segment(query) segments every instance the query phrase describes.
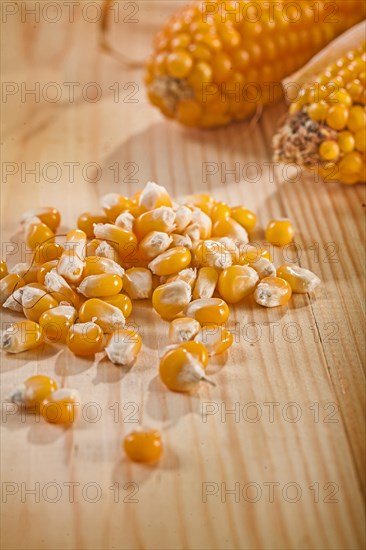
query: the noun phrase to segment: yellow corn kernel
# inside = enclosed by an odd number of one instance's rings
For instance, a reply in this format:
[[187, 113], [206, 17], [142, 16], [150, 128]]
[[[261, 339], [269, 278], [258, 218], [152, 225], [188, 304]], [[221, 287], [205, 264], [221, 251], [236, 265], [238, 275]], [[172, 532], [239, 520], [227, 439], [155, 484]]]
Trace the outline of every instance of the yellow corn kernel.
[[80, 281], [82, 277], [85, 266], [85, 260], [81, 259], [78, 254], [77, 254], [69, 250], [63, 253], [57, 265], [57, 270], [58, 274], [65, 278], [68, 282], [72, 283], [76, 283]]
[[192, 209], [188, 207], [185, 205], [180, 205], [175, 211], [175, 223], [176, 229], [175, 229], [177, 233], [180, 233], [191, 223], [192, 219]]
[[134, 462], [151, 463], [155, 463], [160, 460], [163, 450], [163, 446], [160, 431], [155, 430], [134, 431], [126, 436], [123, 442], [123, 448], [127, 456]]
[[247, 209], [242, 206], [238, 206], [231, 209], [231, 217], [245, 229], [249, 234], [253, 230], [256, 224], [256, 216], [251, 210]]
[[133, 232], [134, 222], [135, 218], [134, 217], [131, 213], [126, 211], [127, 212], [123, 212], [116, 218], [115, 222], [115, 225], [129, 232]]
[[118, 253], [121, 258], [127, 257], [129, 255], [137, 248], [137, 241], [136, 236], [132, 233], [112, 224], [108, 223], [109, 224], [96, 224], [94, 227], [94, 234], [97, 239], [107, 241]]
[[40, 326], [35, 322], [27, 320], [14, 323], [4, 331], [1, 336], [1, 348], [8, 353], [12, 353], [15, 354], [34, 349], [41, 345], [44, 341], [42, 330]]
[[40, 219], [43, 224], [47, 225], [52, 232], [56, 232], [60, 224], [61, 218], [60, 212], [56, 208], [50, 207], [41, 207], [27, 212], [22, 216], [21, 221], [23, 223], [27, 223], [28, 220], [35, 217]]
[[164, 232], [154, 231], [149, 233], [140, 241], [139, 246], [139, 251], [141, 252], [142, 256], [148, 259], [152, 259], [167, 250], [172, 242], [172, 237]]
[[275, 276], [276, 274], [276, 269], [273, 263], [269, 260], [266, 257], [262, 256], [254, 262], [249, 262], [249, 266], [256, 271], [259, 277], [259, 279], [263, 279], [264, 277]]
[[194, 286], [192, 295], [193, 299], [206, 298], [210, 298], [213, 296], [217, 283], [219, 275], [216, 269], [212, 267], [201, 267], [198, 272], [198, 275]]
[[35, 375], [26, 379], [22, 385], [17, 388], [11, 397], [11, 401], [24, 408], [33, 412], [37, 412], [38, 411], [43, 400], [50, 394], [58, 389], [56, 382], [51, 378], [45, 375]]
[[228, 320], [229, 314], [229, 308], [225, 301], [219, 298], [203, 298], [194, 300], [185, 307], [184, 312], [186, 316], [195, 318], [201, 325], [210, 324], [223, 324]]
[[233, 335], [227, 330], [221, 326], [217, 325], [210, 325], [202, 328], [193, 339], [198, 342], [202, 342], [205, 346], [208, 352], [208, 356], [213, 356], [225, 352], [233, 343]]
[[40, 264], [42, 265], [47, 262], [57, 260], [63, 255], [64, 249], [60, 244], [53, 242], [47, 242], [49, 241], [43, 243], [36, 247], [34, 251], [32, 259], [32, 263]]
[[54, 234], [52, 230], [37, 217], [32, 217], [34, 218], [27, 219], [25, 223], [25, 237], [26, 245], [33, 250], [34, 250], [40, 245], [46, 242], [50, 243], [54, 241]]
[[153, 288], [152, 275], [150, 270], [146, 268], [140, 267], [134, 267], [126, 270], [123, 279], [123, 284], [124, 290], [127, 294], [131, 300], [138, 299], [147, 299], [151, 297]]
[[125, 271], [117, 262], [109, 258], [97, 256], [89, 256], [85, 258], [85, 267], [83, 273], [84, 277], [91, 275], [106, 274], [115, 274], [121, 277], [123, 277]]
[[218, 284], [218, 290], [222, 298], [229, 303], [237, 303], [247, 296], [253, 293], [258, 282], [259, 278], [255, 270], [248, 266], [234, 265], [227, 268], [220, 273]]
[[125, 325], [125, 318], [121, 310], [117, 307], [103, 300], [95, 298], [92, 298], [84, 302], [80, 308], [79, 313], [79, 320], [83, 323], [90, 321], [93, 321], [101, 327], [104, 333], [110, 333]]
[[66, 425], [71, 424], [75, 421], [80, 405], [80, 398], [79, 394], [75, 389], [63, 388], [62, 389], [58, 389], [53, 392], [44, 399], [40, 406], [40, 410], [43, 417], [49, 423]]
[[93, 214], [89, 212], [84, 212], [78, 217], [77, 224], [78, 229], [84, 232], [88, 238], [94, 238], [94, 224], [104, 224], [108, 222], [107, 216], [100, 214]]
[[205, 240], [198, 243], [194, 251], [194, 257], [195, 261], [199, 266], [208, 267], [219, 268], [223, 269], [233, 264], [232, 251], [226, 245], [215, 240]]
[[292, 224], [290, 220], [286, 218], [279, 218], [270, 221], [267, 226], [265, 234], [265, 237], [267, 241], [276, 246], [284, 246], [288, 244], [293, 241], [294, 235], [294, 229]]
[[17, 288], [7, 299], [3, 304], [2, 303], [3, 308], [18, 312], [23, 313], [22, 298], [23, 291], [24, 285], [23, 287]]
[[184, 247], [176, 247], [168, 250], [160, 254], [151, 261], [148, 265], [149, 269], [155, 274], [160, 276], [164, 276], [174, 274], [182, 270], [190, 264], [191, 260], [191, 254], [189, 250]]
[[103, 332], [99, 325], [93, 322], [88, 322], [84, 323], [76, 323], [71, 326], [67, 334], [66, 343], [68, 347], [75, 355], [86, 356], [93, 355], [99, 352], [103, 349]]
[[15, 273], [21, 277], [24, 280], [25, 284], [33, 283], [38, 281], [38, 275], [39, 267], [37, 264], [19, 263], [11, 268], [10, 273]]
[[248, 235], [246, 229], [239, 223], [232, 218], [225, 218], [220, 220], [219, 220], [213, 225], [213, 229], [212, 233], [214, 237], [231, 237], [234, 241], [242, 243], [248, 243]]
[[119, 215], [124, 211], [129, 210], [131, 204], [131, 200], [116, 193], [110, 193], [103, 196], [101, 200], [101, 205], [107, 217], [109, 222], [114, 222]]
[[204, 369], [207, 367], [209, 359], [208, 351], [206, 347], [203, 343], [198, 341], [195, 338], [194, 340], [186, 341], [179, 343], [172, 349], [176, 349], [176, 347], [180, 347], [180, 348], [184, 349], [199, 360], [202, 364]]
[[52, 270], [57, 268], [58, 260], [51, 260], [53, 261], [46, 262], [40, 266], [39, 267], [37, 274], [37, 281], [42, 284], [44, 284], [46, 275]]
[[184, 246], [186, 248], [190, 250], [191, 249], [193, 245], [192, 240], [189, 235], [183, 235], [175, 233], [171, 233], [170, 236], [172, 240], [172, 247]]
[[185, 205], [191, 205], [195, 206], [199, 208], [208, 215], [210, 215], [213, 206], [215, 201], [211, 195], [207, 194], [193, 194], [185, 197]]
[[105, 349], [107, 355], [112, 363], [125, 366], [132, 364], [136, 359], [142, 347], [142, 341], [140, 336], [135, 330], [125, 328], [127, 329], [121, 329], [115, 330], [109, 337]]
[[156, 231], [170, 233], [175, 229], [175, 211], [170, 207], [163, 206], [153, 210], [141, 214], [135, 221], [135, 225], [134, 227], [135, 233], [139, 240], [149, 233]]
[[195, 337], [198, 332], [200, 331], [201, 327], [198, 321], [192, 318], [188, 317], [181, 317], [171, 321], [169, 328], [169, 339], [171, 343], [179, 343], [191, 340]]
[[195, 268], [185, 268], [177, 273], [176, 275], [171, 276], [167, 278], [163, 276], [159, 279], [161, 279], [161, 284], [178, 280], [186, 281], [184, 282], [188, 283], [192, 289], [195, 282], [197, 274], [197, 272]]
[[39, 324], [43, 330], [44, 337], [51, 342], [65, 342], [69, 329], [74, 323], [77, 317], [77, 311], [73, 306], [67, 305], [60, 305], [42, 313], [39, 319]]
[[27, 286], [23, 288], [22, 296], [22, 300], [23, 312], [26, 318], [31, 321], [38, 323], [40, 317], [44, 312], [48, 310], [56, 307], [59, 305], [57, 300], [49, 293], [39, 288]]
[[270, 254], [268, 250], [264, 249], [259, 246], [250, 244], [246, 244], [239, 247], [238, 260], [238, 265], [252, 264], [257, 262], [263, 257], [271, 261], [272, 259]]
[[8, 270], [7, 265], [5, 261], [1, 260], [0, 263], [0, 280], [4, 278], [4, 277], [8, 275]]
[[181, 280], [177, 280], [158, 286], [154, 291], [152, 297], [152, 303], [154, 308], [161, 317], [167, 319], [171, 319], [180, 313], [190, 301], [191, 297], [191, 288], [189, 284]]
[[283, 279], [278, 277], [266, 277], [260, 281], [254, 293], [255, 301], [260, 305], [267, 307], [275, 307], [283, 305], [287, 303], [291, 297], [292, 293], [291, 287], [289, 283]]
[[123, 284], [120, 276], [113, 274], [103, 273], [105, 274], [92, 275], [85, 277], [80, 284], [77, 290], [82, 294], [88, 298], [108, 296], [118, 294], [122, 289]]
[[167, 191], [164, 187], [157, 184], [153, 182], [148, 182], [145, 187], [141, 192], [139, 196], [138, 204], [146, 211], [151, 210], [164, 206], [171, 207], [172, 203], [171, 199]]
[[277, 276], [285, 280], [290, 284], [293, 293], [305, 293], [312, 292], [320, 285], [321, 281], [314, 273], [307, 269], [294, 265], [285, 264], [277, 269]]
[[86, 254], [86, 248], [87, 236], [85, 232], [79, 229], [73, 229], [67, 233], [66, 238], [66, 242], [65, 240], [64, 247], [65, 251], [72, 253], [76, 255], [81, 259], [84, 259]]
[[103, 297], [102, 300], [116, 307], [121, 311], [125, 318], [127, 318], [131, 315], [132, 311], [132, 304], [131, 299], [126, 295], [121, 293], [111, 296]]
[[47, 274], [46, 272], [44, 283], [47, 291], [59, 302], [66, 302], [74, 307], [78, 309], [80, 305], [80, 298], [74, 290], [70, 286], [67, 282], [62, 276], [58, 274], [56, 269], [52, 269]]
[[197, 388], [201, 381], [211, 382], [206, 378], [204, 366], [198, 358], [182, 347], [178, 346], [164, 354], [160, 361], [159, 372], [160, 378], [167, 388], [173, 391], [180, 392], [189, 392]]
[[224, 202], [215, 202], [211, 210], [210, 215], [211, 219], [213, 223], [221, 219], [225, 219], [231, 217], [231, 207]]
[[366, 125], [366, 115], [365, 108], [360, 105], [355, 105], [350, 109], [349, 116], [347, 123], [348, 128], [351, 132], [355, 133], [362, 130], [365, 131]]

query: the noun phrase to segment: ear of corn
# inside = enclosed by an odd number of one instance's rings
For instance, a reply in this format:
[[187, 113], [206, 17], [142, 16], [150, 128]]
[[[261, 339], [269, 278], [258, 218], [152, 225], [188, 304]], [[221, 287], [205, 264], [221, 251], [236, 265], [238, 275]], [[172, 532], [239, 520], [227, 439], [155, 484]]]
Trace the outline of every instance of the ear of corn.
[[365, 161], [366, 143], [365, 77], [366, 63], [365, 43], [357, 49], [347, 52], [339, 59], [325, 68], [321, 74], [316, 75], [303, 86], [296, 102], [291, 105], [289, 115], [283, 126], [274, 137], [274, 154], [275, 160], [291, 163], [316, 171], [326, 180], [338, 180], [344, 184], [353, 184], [366, 181], [366, 165]]
[[245, 119], [256, 111], [259, 105], [264, 105], [281, 97], [282, 93], [281, 80], [298, 69], [329, 42], [345, 30], [365, 17], [365, 3], [355, 0], [339, 1], [330, 3], [323, 1], [316, 2], [280, 0], [276, 2], [238, 0], [234, 1], [210, 0], [200, 0], [190, 4], [167, 21], [155, 40], [155, 50], [147, 62], [146, 83], [150, 100], [168, 117], [173, 118], [188, 126], [211, 127], [223, 125], [235, 120]]

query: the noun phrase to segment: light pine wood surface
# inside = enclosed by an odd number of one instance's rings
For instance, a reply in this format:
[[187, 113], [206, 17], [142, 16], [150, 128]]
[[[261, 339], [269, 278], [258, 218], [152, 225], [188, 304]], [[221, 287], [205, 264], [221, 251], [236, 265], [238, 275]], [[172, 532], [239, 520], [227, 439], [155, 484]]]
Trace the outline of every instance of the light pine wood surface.
[[[19, 221], [22, 212], [41, 205], [55, 205], [62, 213], [61, 233], [75, 225], [79, 212], [99, 210], [99, 197], [108, 192], [132, 194], [150, 179], [166, 186], [173, 196], [204, 190], [231, 204], [243, 203], [259, 215], [255, 239], [263, 240], [263, 228], [271, 217], [287, 216], [295, 222], [299, 265], [313, 270], [324, 282], [315, 296], [295, 295], [288, 306], [269, 311], [250, 300], [232, 309], [231, 326], [235, 331], [235, 343], [228, 356], [211, 361], [209, 371], [217, 387], [202, 386], [197, 394], [189, 396], [167, 392], [157, 377], [158, 352], [167, 342], [167, 326], [145, 303], [135, 304], [132, 318], [141, 330], [144, 346], [136, 364], [129, 369], [75, 357], [63, 346], [48, 345], [41, 351], [1, 357], [2, 395], [1, 456], [2, 476], [2, 549], [361, 549], [365, 546], [363, 509], [364, 473], [364, 288], [365, 196], [363, 186], [346, 188], [334, 183], [326, 185], [309, 176], [296, 179], [291, 171], [271, 164], [271, 137], [286, 108], [282, 102], [266, 110], [256, 126], [245, 123], [214, 131], [188, 130], [162, 118], [146, 101], [140, 60], [148, 54], [152, 36], [165, 17], [183, 3], [146, 1], [116, 3], [119, 21], [90, 22], [94, 12], [82, 13], [89, 2], [76, 2], [74, 21], [70, 22], [62, 1], [60, 21], [51, 24], [55, 11], [41, 15], [38, 22], [20, 12], [3, 19], [2, 81], [6, 83], [7, 99], [2, 102], [2, 256], [6, 255], [10, 265], [26, 260]], [[84, 404], [83, 414], [72, 429], [66, 430], [15, 414], [6, 398], [25, 378], [36, 373], [49, 374], [62, 386], [78, 388]], [[165, 443], [165, 454], [158, 467], [135, 465], [122, 456], [121, 441], [138, 424], [160, 429]], [[285, 263], [295, 249], [275, 250], [275, 264]], [[20, 318], [17, 314], [4, 313], [1, 323]], [[39, 86], [39, 97], [24, 94], [29, 89]], [[76, 82], [74, 100], [69, 99], [70, 82]], [[51, 102], [57, 90], [62, 96]]]

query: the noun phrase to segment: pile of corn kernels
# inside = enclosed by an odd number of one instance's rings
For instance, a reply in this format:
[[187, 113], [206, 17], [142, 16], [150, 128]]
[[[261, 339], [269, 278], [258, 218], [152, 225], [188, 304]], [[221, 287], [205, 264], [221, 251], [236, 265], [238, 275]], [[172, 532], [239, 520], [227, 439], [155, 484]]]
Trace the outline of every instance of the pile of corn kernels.
[[[164, 187], [150, 181], [142, 191], [129, 198], [115, 194], [108, 194], [101, 199], [103, 214], [84, 213], [79, 216], [76, 229], [69, 231], [62, 245], [55, 241], [61, 214], [54, 208], [42, 208], [26, 214], [22, 220], [26, 247], [32, 250], [32, 262], [16, 264], [9, 273], [5, 261], [1, 262], [0, 298], [3, 307], [24, 314], [26, 319], [13, 324], [1, 334], [1, 348], [8, 353], [19, 353], [36, 348], [46, 342], [64, 342], [74, 355], [91, 357], [102, 352], [116, 365], [132, 365], [137, 358], [142, 346], [140, 334], [125, 324], [131, 314], [134, 300], [151, 300], [153, 308], [160, 317], [169, 322], [169, 337], [171, 344], [161, 352], [159, 371], [161, 382], [170, 390], [178, 392], [191, 392], [202, 382], [213, 383], [205, 376], [209, 357], [225, 352], [233, 343], [233, 336], [225, 327], [230, 312], [228, 304], [240, 303], [251, 294], [261, 307], [279, 307], [287, 303], [293, 293], [306, 293], [314, 291], [321, 281], [313, 272], [294, 265], [282, 265], [276, 270], [268, 251], [250, 242], [248, 236], [257, 223], [255, 214], [243, 206], [230, 207], [225, 202], [217, 202], [209, 195], [191, 195], [179, 203], [173, 201]], [[13, 401], [28, 410], [37, 409], [48, 422], [69, 425], [75, 420], [80, 399], [77, 391], [65, 388], [59, 389], [55, 381], [44, 374], [30, 377], [12, 396]], [[124, 447], [130, 459], [153, 463], [159, 459], [162, 449], [159, 431], [136, 431], [125, 438]], [[294, 239], [294, 230], [288, 218], [269, 221], [265, 235], [267, 242], [277, 246], [287, 245]]]

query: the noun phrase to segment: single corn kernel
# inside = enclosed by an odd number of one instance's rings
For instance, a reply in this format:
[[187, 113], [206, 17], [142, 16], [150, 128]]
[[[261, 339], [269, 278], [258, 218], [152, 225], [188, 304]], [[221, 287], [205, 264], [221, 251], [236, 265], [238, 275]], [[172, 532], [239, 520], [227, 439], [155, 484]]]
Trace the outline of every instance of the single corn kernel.
[[51, 260], [53, 261], [46, 262], [40, 266], [39, 267], [37, 274], [37, 281], [42, 284], [44, 284], [46, 275], [52, 270], [57, 268], [58, 260]]
[[208, 324], [223, 324], [228, 320], [229, 314], [229, 308], [225, 301], [219, 298], [203, 298], [194, 300], [185, 307], [184, 312], [186, 316], [195, 318], [201, 325]]
[[321, 143], [319, 150], [320, 155], [322, 159], [329, 161], [334, 161], [338, 159], [340, 153], [340, 149], [338, 144], [336, 141], [330, 140], [325, 140], [325, 141]]
[[146, 268], [140, 267], [134, 267], [126, 270], [123, 279], [123, 284], [124, 290], [128, 295], [131, 300], [140, 299], [147, 299], [151, 297], [153, 288], [152, 275], [150, 270]]
[[156, 231], [170, 233], [175, 229], [175, 219], [176, 215], [174, 211], [171, 207], [162, 206], [154, 210], [149, 211], [142, 214], [135, 220], [134, 230], [139, 240], [149, 233]]
[[2, 305], [4, 309], [9, 309], [13, 311], [23, 313], [22, 299], [23, 289], [24, 287], [20, 287], [13, 292]]
[[364, 107], [360, 105], [355, 105], [350, 109], [349, 116], [347, 124], [348, 128], [351, 132], [355, 133], [361, 130], [365, 131], [366, 123], [366, 112]]
[[228, 205], [224, 202], [218, 201], [220, 202], [215, 202], [211, 210], [210, 215], [211, 219], [213, 223], [221, 219], [225, 219], [231, 217], [231, 209], [229, 205]]
[[103, 332], [99, 325], [93, 322], [88, 322], [84, 323], [77, 323], [71, 326], [67, 334], [66, 343], [68, 347], [75, 355], [86, 356], [93, 355], [99, 352], [103, 349]]
[[40, 317], [44, 312], [48, 310], [56, 307], [59, 305], [57, 300], [50, 294], [39, 288], [28, 286], [23, 288], [22, 299], [23, 313], [28, 320], [38, 323]]
[[189, 250], [184, 247], [176, 247], [168, 250], [160, 254], [151, 261], [148, 265], [149, 269], [155, 274], [161, 276], [169, 275], [174, 274], [182, 270], [191, 263], [191, 254]]
[[291, 287], [289, 283], [283, 279], [278, 277], [266, 277], [260, 281], [254, 293], [254, 300], [260, 305], [267, 307], [275, 307], [283, 305], [287, 303], [291, 297], [292, 293]]
[[207, 367], [209, 359], [208, 351], [205, 345], [201, 342], [195, 340], [181, 342], [175, 345], [170, 349], [175, 349], [178, 347], [184, 349], [199, 360], [203, 366], [204, 370]]
[[192, 210], [188, 207], [185, 205], [180, 205], [175, 211], [175, 221], [176, 229], [177, 233], [180, 233], [191, 223], [192, 219]]
[[65, 342], [69, 329], [74, 323], [78, 316], [77, 311], [73, 306], [67, 305], [61, 305], [43, 312], [39, 319], [39, 324], [43, 330], [44, 337], [51, 342]]
[[238, 265], [252, 264], [257, 262], [263, 257], [271, 261], [272, 259], [270, 254], [268, 250], [264, 249], [257, 245], [247, 244], [239, 247], [238, 260]]
[[136, 359], [142, 347], [142, 341], [140, 335], [135, 331], [131, 329], [119, 329], [112, 332], [108, 339], [105, 350], [110, 361], [116, 364], [126, 366], [132, 364]]
[[232, 254], [232, 250], [228, 249], [226, 245], [215, 240], [206, 240], [197, 244], [197, 245], [194, 251], [194, 258], [196, 263], [200, 266], [218, 268], [223, 269], [232, 265], [233, 261]]
[[37, 217], [33, 217], [26, 220], [24, 225], [25, 227], [25, 237], [26, 245], [33, 250], [43, 243], [48, 242], [54, 242], [54, 234], [52, 230]]
[[171, 199], [165, 187], [159, 185], [153, 182], [148, 182], [145, 187], [141, 192], [138, 203], [144, 210], [153, 210], [162, 206], [172, 207], [172, 203]]
[[276, 269], [273, 263], [265, 257], [261, 256], [259, 259], [254, 262], [249, 263], [249, 266], [256, 271], [259, 277], [259, 279], [263, 279], [264, 277], [275, 276], [276, 274]]
[[280, 266], [277, 270], [277, 276], [287, 281], [291, 285], [292, 292], [297, 293], [305, 293], [312, 292], [320, 285], [321, 281], [314, 273], [307, 269], [294, 265], [287, 265]]
[[103, 300], [95, 298], [93, 298], [85, 301], [82, 305], [79, 311], [79, 320], [83, 323], [90, 321], [93, 321], [101, 327], [104, 333], [110, 333], [125, 325], [125, 318], [121, 310], [117, 307]]
[[152, 259], [167, 250], [172, 242], [172, 237], [164, 232], [154, 231], [149, 233], [140, 241], [139, 246], [139, 250], [144, 257], [148, 259]]
[[183, 246], [188, 249], [190, 250], [192, 247], [192, 239], [188, 236], [190, 235], [183, 235], [175, 233], [171, 233], [170, 236], [172, 240], [172, 242], [171, 246], [174, 247]]
[[349, 117], [349, 111], [347, 107], [342, 104], [337, 105], [333, 105], [329, 107], [326, 117], [326, 122], [329, 127], [333, 129], [338, 131], [342, 130], [347, 126], [347, 122]]
[[205, 326], [201, 329], [193, 339], [198, 342], [202, 342], [205, 346], [208, 352], [208, 356], [213, 356], [225, 352], [233, 343], [233, 335], [229, 331], [225, 329], [221, 326], [212, 324], [214, 325]]
[[21, 407], [36, 412], [39, 410], [41, 404], [50, 394], [58, 389], [56, 382], [51, 378], [45, 375], [35, 375], [26, 379], [22, 385], [17, 388], [11, 397], [11, 401]]
[[179, 346], [171, 350], [164, 354], [160, 361], [159, 372], [160, 378], [167, 388], [173, 391], [180, 392], [189, 392], [195, 389], [202, 380], [213, 384], [206, 378], [204, 366], [198, 358], [185, 349]]
[[86, 254], [86, 248], [87, 236], [85, 232], [79, 229], [73, 229], [67, 233], [66, 238], [64, 245], [65, 251], [77, 255], [80, 259], [84, 259]]
[[231, 237], [234, 241], [238, 241], [242, 243], [248, 243], [248, 234], [245, 228], [239, 223], [232, 218], [224, 218], [214, 223], [213, 228], [212, 235], [215, 237]]
[[109, 222], [114, 222], [119, 215], [124, 211], [129, 210], [131, 204], [131, 200], [116, 193], [110, 193], [103, 196], [101, 200], [101, 205], [107, 217]]
[[131, 299], [126, 295], [121, 293], [111, 296], [103, 297], [102, 300], [120, 309], [123, 314], [125, 318], [127, 318], [131, 315], [132, 311], [132, 304]]
[[[197, 274], [197, 270], [194, 268], [185, 268], [177, 273], [177, 274], [169, 277], [165, 280], [160, 281], [162, 285], [166, 282], [171, 282], [176, 280], [180, 280], [184, 281], [189, 284], [192, 289], [195, 282]], [[167, 277], [163, 276], [159, 279], [164, 279]]]
[[51, 294], [53, 298], [59, 302], [66, 302], [74, 307], [78, 310], [80, 303], [80, 298], [63, 277], [57, 273], [56, 269], [52, 269], [47, 274], [46, 272], [44, 283], [47, 291]]
[[94, 224], [104, 224], [108, 222], [107, 216], [100, 214], [93, 214], [89, 212], [84, 212], [78, 217], [77, 224], [78, 229], [84, 232], [88, 238], [94, 238]]
[[259, 278], [257, 272], [251, 267], [238, 265], [234, 265], [227, 268], [221, 272], [218, 282], [218, 290], [222, 298], [229, 303], [237, 303], [244, 299], [247, 296], [253, 293], [258, 282]]
[[125, 270], [115, 261], [109, 258], [102, 257], [96, 256], [89, 256], [85, 258], [85, 266], [83, 274], [84, 277], [91, 275], [106, 274], [115, 274], [121, 277], [123, 277]]
[[82, 277], [85, 266], [85, 260], [81, 259], [78, 254], [71, 251], [65, 251], [62, 255], [57, 265], [57, 270], [58, 274], [65, 278], [68, 282], [72, 283], [76, 283], [80, 281]]
[[256, 224], [256, 215], [251, 211], [247, 209], [242, 206], [238, 206], [231, 209], [231, 217], [245, 229], [249, 234], [253, 230]]
[[48, 227], [52, 232], [56, 232], [60, 224], [61, 218], [60, 212], [56, 208], [50, 207], [41, 207], [27, 212], [22, 216], [21, 221], [23, 223], [27, 223], [28, 220], [35, 217], [39, 218], [42, 223], [48, 226]]
[[96, 238], [103, 241], [107, 241], [118, 253], [121, 258], [124, 258], [131, 254], [137, 247], [137, 240], [135, 234], [112, 224], [108, 223], [106, 224], [96, 224], [94, 227], [94, 233]]
[[191, 340], [195, 337], [198, 332], [200, 331], [201, 327], [198, 321], [192, 318], [188, 317], [181, 317], [171, 321], [169, 328], [169, 339], [171, 343], [179, 343]]
[[[95, 240], [96, 244], [94, 252], [89, 254], [89, 256], [95, 256], [112, 260], [119, 264], [119, 256], [118, 252], [111, 244], [106, 241]], [[92, 252], [92, 250], [90, 247], [90, 252]], [[90, 245], [94, 241], [91, 241]]]
[[120, 276], [113, 274], [103, 273], [105, 274], [92, 275], [85, 277], [80, 284], [77, 290], [82, 294], [88, 298], [108, 296], [118, 294], [122, 289], [123, 284]]
[[155, 310], [162, 318], [171, 319], [180, 313], [190, 301], [191, 297], [191, 288], [189, 284], [181, 280], [177, 280], [158, 286], [154, 291], [152, 297], [152, 304]]
[[198, 272], [198, 275], [194, 286], [192, 295], [193, 299], [206, 298], [210, 298], [213, 296], [217, 283], [219, 275], [216, 269], [212, 267], [201, 267]]
[[123, 448], [126, 454], [133, 462], [154, 463], [160, 460], [163, 450], [163, 446], [160, 432], [156, 430], [149, 430], [145, 431], [134, 431], [126, 436], [123, 442]]
[[294, 229], [290, 220], [286, 218], [278, 218], [270, 221], [267, 226], [265, 234], [265, 237], [267, 241], [276, 246], [284, 246], [288, 244], [293, 241], [294, 235]]
[[127, 212], [123, 212], [116, 218], [115, 222], [115, 225], [129, 232], [133, 232], [134, 221], [135, 219], [133, 215], [129, 212], [125, 211]]
[[11, 268], [10, 273], [15, 273], [21, 277], [24, 280], [25, 284], [33, 283], [38, 281], [38, 276], [39, 266], [36, 264], [21, 263], [17, 263], [16, 265]]
[[80, 403], [80, 398], [79, 394], [75, 389], [63, 388], [61, 389], [57, 389], [44, 399], [40, 406], [40, 410], [43, 417], [47, 422], [55, 424], [62, 424], [66, 425], [71, 424], [75, 421]]
[[63, 255], [64, 249], [60, 244], [53, 242], [46, 241], [35, 248], [32, 258], [32, 263], [44, 265], [43, 264], [50, 261], [57, 260]]
[[0, 280], [4, 278], [4, 277], [8, 275], [8, 270], [7, 265], [5, 261], [1, 260], [0, 263]]
[[44, 341], [42, 330], [38, 324], [32, 321], [27, 320], [14, 323], [4, 331], [2, 332], [1, 339], [1, 348], [8, 353], [12, 353], [15, 354], [34, 349], [41, 345]]

